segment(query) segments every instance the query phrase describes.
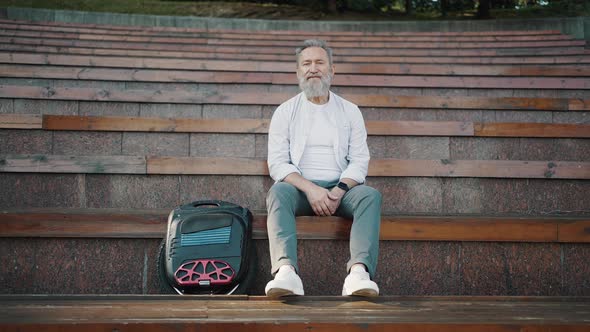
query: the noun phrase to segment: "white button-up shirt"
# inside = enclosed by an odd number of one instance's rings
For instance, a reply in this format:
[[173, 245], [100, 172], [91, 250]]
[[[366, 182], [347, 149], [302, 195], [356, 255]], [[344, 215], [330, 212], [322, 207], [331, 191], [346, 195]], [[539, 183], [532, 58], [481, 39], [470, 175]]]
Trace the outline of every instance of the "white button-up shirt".
[[[292, 173], [302, 174], [298, 166], [304, 151], [311, 126], [310, 121], [310, 103], [302, 92], [279, 106], [273, 114], [269, 129], [268, 140], [268, 165], [271, 177], [276, 181], [281, 181], [288, 175]], [[338, 134], [334, 142], [334, 151], [337, 163], [342, 172], [339, 179], [349, 178], [359, 183], [364, 183], [367, 173], [370, 156], [366, 140], [367, 134], [362, 114], [356, 105], [330, 92], [330, 100], [335, 100], [339, 112], [331, 113], [329, 120], [337, 130]]]

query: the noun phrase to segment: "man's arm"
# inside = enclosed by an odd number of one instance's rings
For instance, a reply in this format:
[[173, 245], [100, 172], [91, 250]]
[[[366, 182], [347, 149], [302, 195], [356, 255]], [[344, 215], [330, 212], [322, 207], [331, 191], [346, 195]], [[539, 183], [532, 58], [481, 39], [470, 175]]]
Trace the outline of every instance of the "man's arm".
[[[345, 190], [336, 186], [328, 192], [327, 198], [325, 202], [331, 214], [334, 214], [341, 202], [342, 197], [346, 194]], [[349, 178], [343, 178], [339, 181], [346, 183], [350, 191], [351, 189], [359, 183]]]
[[[367, 174], [368, 165], [370, 158], [367, 142], [367, 135], [364, 120], [360, 111], [356, 106], [353, 112], [348, 114], [352, 115], [351, 127], [351, 133], [348, 144], [348, 153], [347, 158], [349, 162], [348, 166], [342, 173], [340, 181], [346, 183], [349, 189], [351, 189], [359, 184], [363, 183]], [[346, 193], [346, 191], [336, 186], [330, 191], [326, 202], [330, 210], [333, 214], [338, 207], [342, 198]]]
[[291, 173], [300, 173], [297, 167], [291, 163], [290, 153], [289, 132], [289, 114], [282, 104], [274, 113], [270, 123], [268, 135], [268, 153], [267, 160], [270, 176], [276, 181], [283, 181], [285, 177]]

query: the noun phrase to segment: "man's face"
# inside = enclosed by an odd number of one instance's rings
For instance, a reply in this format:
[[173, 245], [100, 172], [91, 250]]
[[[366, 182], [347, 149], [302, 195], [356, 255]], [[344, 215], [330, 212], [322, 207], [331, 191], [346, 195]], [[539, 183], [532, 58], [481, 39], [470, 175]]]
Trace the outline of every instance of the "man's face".
[[334, 71], [333, 66], [329, 64], [327, 52], [322, 47], [308, 47], [301, 52], [298, 60], [297, 75], [300, 87], [305, 94], [307, 98], [319, 97], [328, 95]]

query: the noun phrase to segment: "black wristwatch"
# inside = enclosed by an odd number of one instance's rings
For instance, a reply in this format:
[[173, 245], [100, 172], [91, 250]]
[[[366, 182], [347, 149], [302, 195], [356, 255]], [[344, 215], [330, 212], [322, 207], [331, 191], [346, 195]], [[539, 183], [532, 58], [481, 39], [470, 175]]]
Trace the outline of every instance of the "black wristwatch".
[[351, 189], [350, 188], [345, 182], [339, 182], [337, 185], [337, 187], [345, 191], [346, 192], [347, 192]]

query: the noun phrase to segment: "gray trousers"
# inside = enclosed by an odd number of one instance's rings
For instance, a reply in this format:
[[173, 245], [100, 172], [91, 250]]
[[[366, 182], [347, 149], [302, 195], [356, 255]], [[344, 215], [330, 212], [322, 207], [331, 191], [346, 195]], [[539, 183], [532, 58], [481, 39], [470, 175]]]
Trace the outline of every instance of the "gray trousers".
[[[299, 271], [297, 260], [297, 249], [296, 216], [313, 216], [314, 214], [305, 194], [289, 183], [279, 182], [273, 185], [267, 194], [267, 225], [271, 263], [271, 273], [274, 275], [282, 265], [292, 265]], [[347, 218], [353, 219], [350, 236], [350, 259], [347, 264], [347, 272], [353, 264], [361, 263], [367, 266], [370, 276], [374, 276], [377, 262], [379, 242], [379, 233], [381, 217], [381, 194], [373, 188], [365, 185], [357, 185], [344, 195], [335, 215]], [[331, 190], [338, 182], [313, 181], [318, 185]]]

